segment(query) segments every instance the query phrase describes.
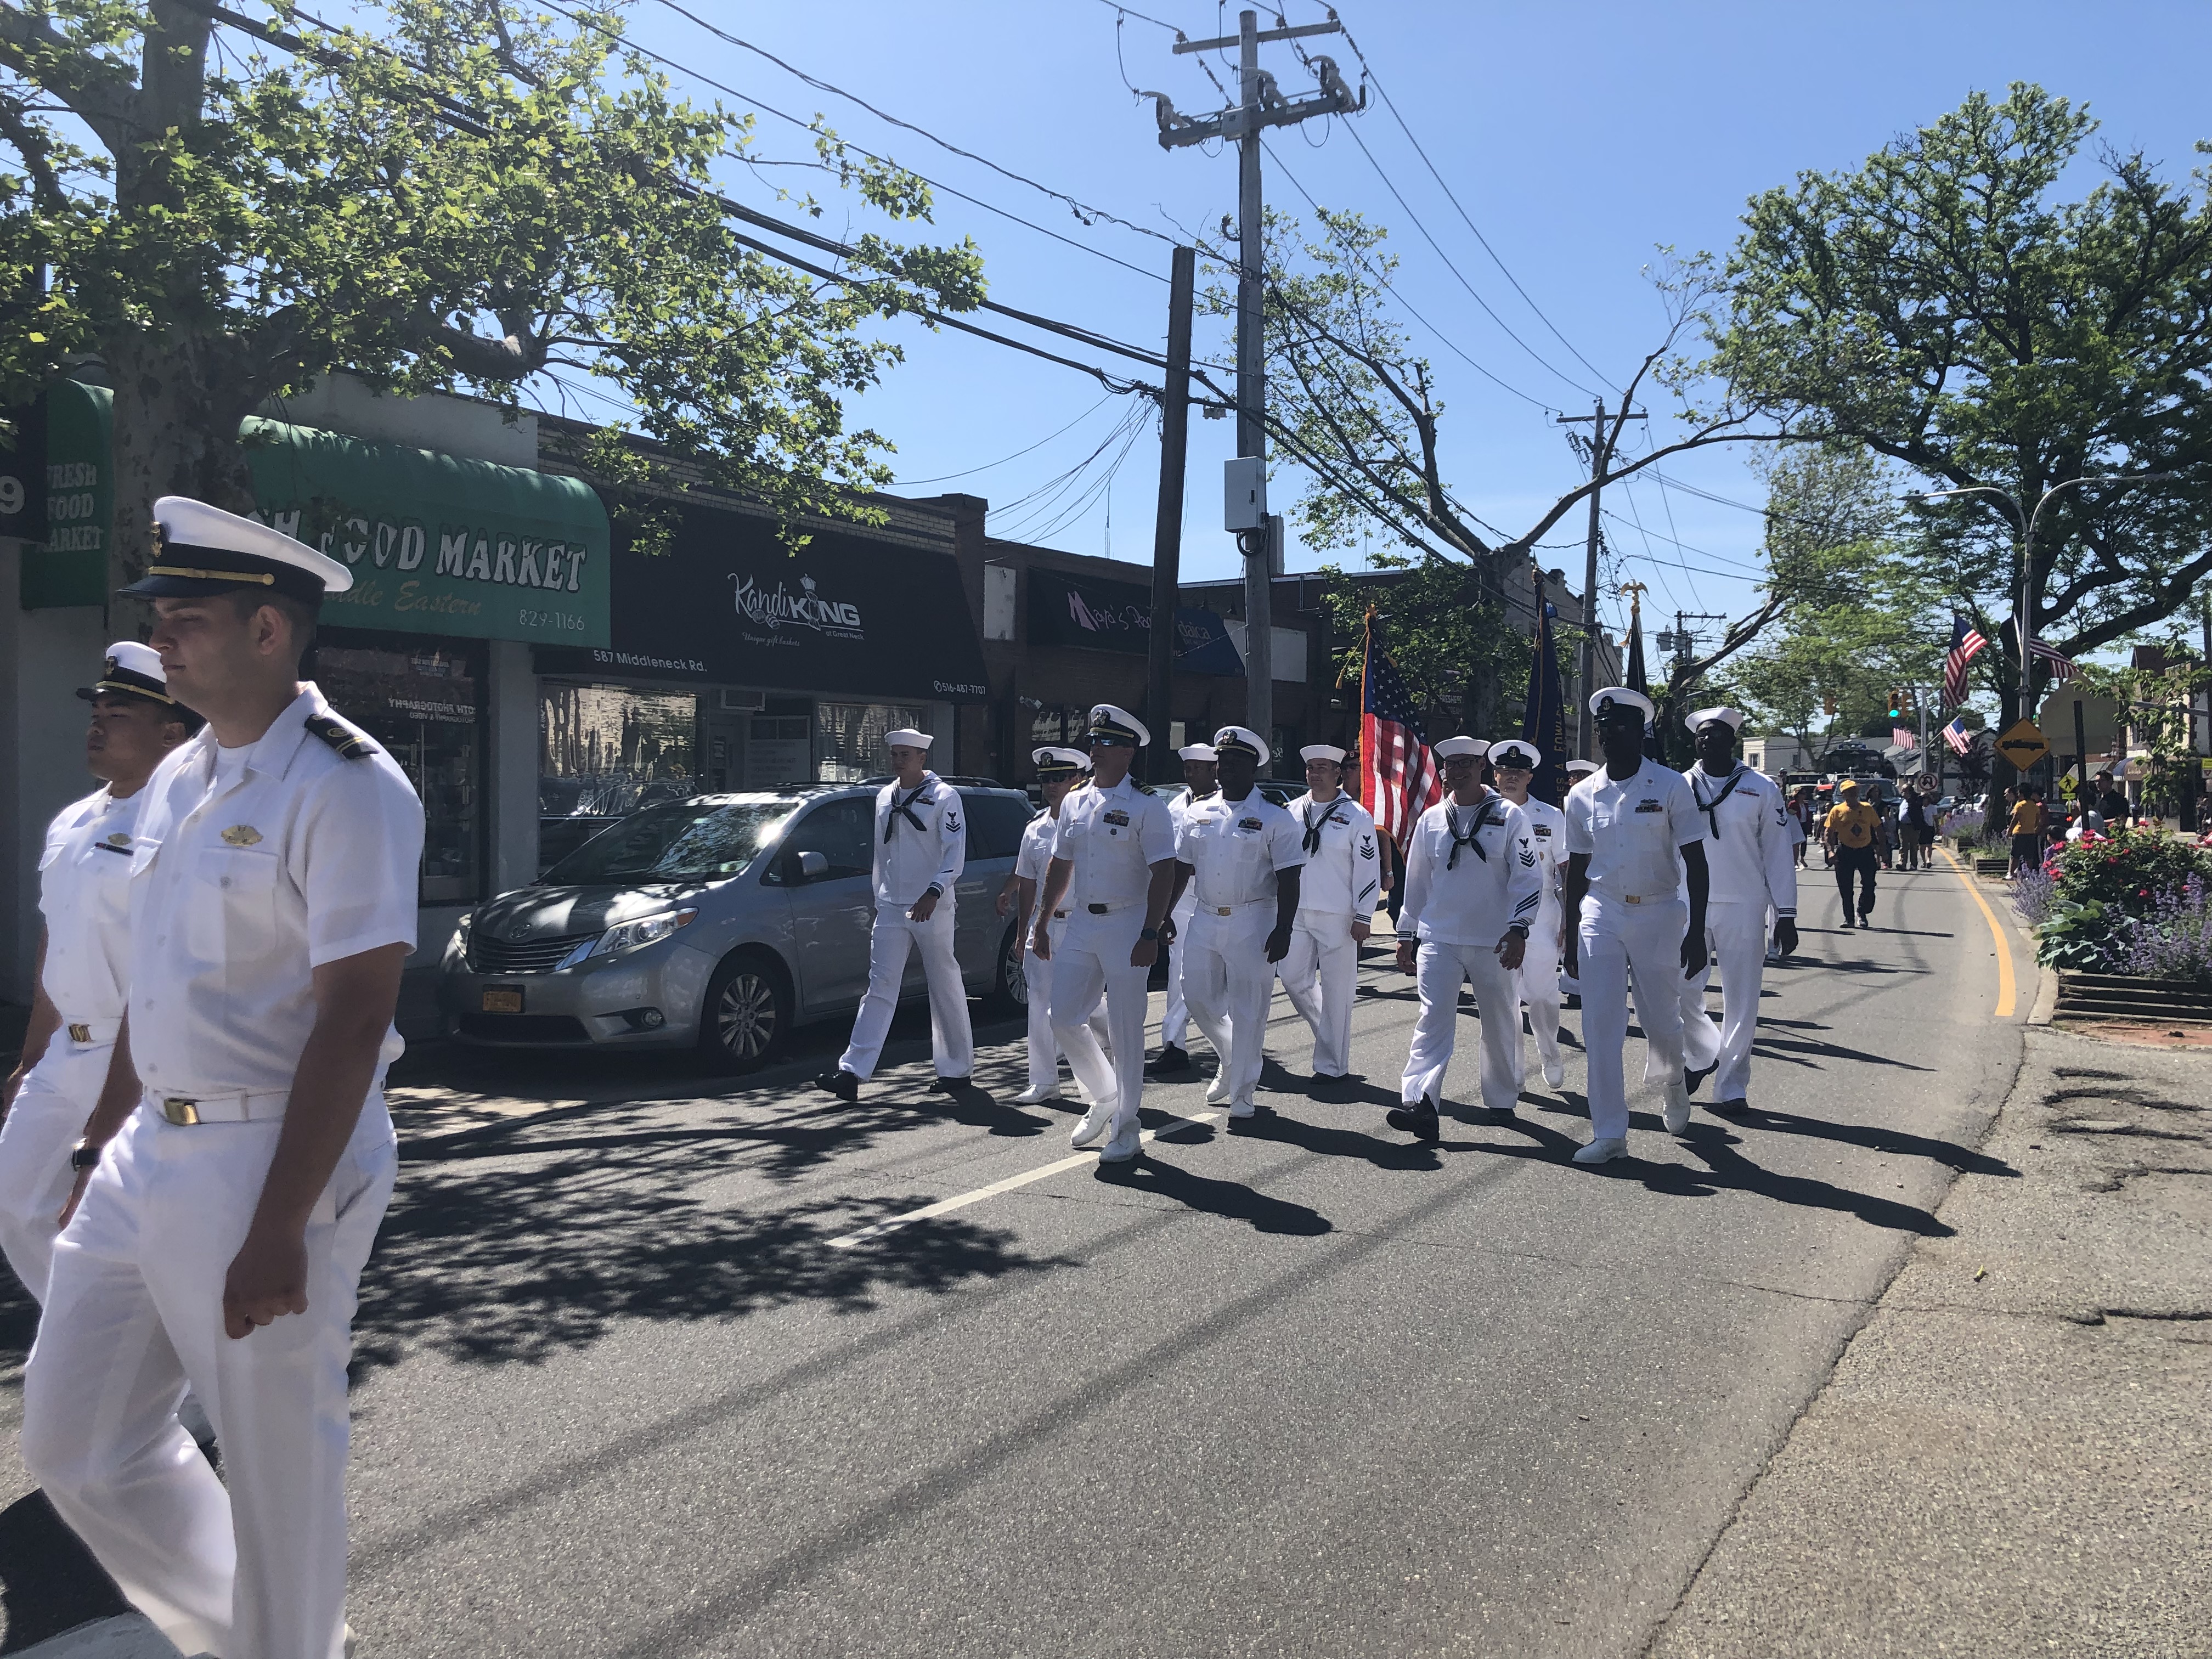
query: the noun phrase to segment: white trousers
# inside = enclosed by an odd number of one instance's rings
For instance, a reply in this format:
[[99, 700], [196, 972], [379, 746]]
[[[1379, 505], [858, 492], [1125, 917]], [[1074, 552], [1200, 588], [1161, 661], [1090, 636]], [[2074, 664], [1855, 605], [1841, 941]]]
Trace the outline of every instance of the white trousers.
[[1521, 1042], [1518, 995], [1514, 971], [1504, 967], [1494, 944], [1450, 944], [1423, 940], [1417, 951], [1417, 983], [1421, 1005], [1402, 1080], [1401, 1097], [1408, 1104], [1426, 1097], [1441, 1101], [1445, 1077], [1455, 1045], [1458, 994], [1462, 980], [1473, 986], [1480, 1020], [1482, 1051], [1480, 1091], [1485, 1105], [1494, 1110], [1512, 1110], [1520, 1090]]
[[[1540, 910], [1528, 941], [1522, 966], [1516, 972], [1519, 1000], [1526, 1006], [1529, 1027], [1535, 1041], [1540, 1064], [1547, 1066], [1562, 1064], [1559, 1037], [1563, 1000], [1557, 909], [1548, 905]], [[1525, 1080], [1525, 1055], [1522, 1045], [1516, 1041], [1516, 1081]]]
[[[1101, 916], [1079, 911], [1071, 918], [1066, 936], [1054, 941], [1051, 1000], [1052, 1032], [1087, 1099], [1095, 1103], [1115, 1103], [1114, 1133], [1137, 1121], [1143, 1084], [1149, 967], [1132, 967], [1128, 960], [1144, 926], [1146, 906], [1141, 902]], [[1091, 1028], [1090, 1018], [1103, 995], [1112, 1059]]]
[[44, 1302], [60, 1212], [74, 1182], [68, 1158], [98, 1099], [114, 1050], [112, 1042], [75, 1045], [64, 1030], [56, 1032], [45, 1054], [26, 1078], [0, 1129], [0, 1253], [33, 1298]]
[[1348, 1073], [1352, 1015], [1357, 988], [1358, 946], [1351, 932], [1354, 915], [1301, 909], [1297, 914], [1287, 953], [1279, 967], [1279, 976], [1293, 1007], [1314, 1030], [1311, 1070], [1317, 1075], [1335, 1076]]
[[1277, 907], [1272, 899], [1242, 908], [1229, 918], [1202, 911], [1192, 921], [1184, 986], [1190, 1015], [1217, 1053], [1222, 1073], [1228, 1077], [1231, 1103], [1253, 1103], [1264, 1061], [1264, 1043], [1274, 980], [1274, 965], [1267, 961], [1265, 942], [1273, 926]]
[[966, 1078], [973, 1073], [973, 1042], [965, 987], [955, 951], [955, 904], [949, 895], [939, 902], [927, 922], [910, 921], [905, 907], [878, 904], [871, 938], [869, 984], [856, 1014], [848, 1047], [838, 1062], [841, 1068], [865, 1080], [873, 1074], [898, 1002], [909, 947], [920, 949], [930, 1002], [933, 1060], [938, 1077]]
[[[143, 1105], [109, 1146], [77, 1213], [57, 1244], [46, 1311], [26, 1371], [22, 1456], [57, 1509], [132, 1602], [185, 1654], [216, 1653], [231, 1659], [339, 1659], [347, 1561], [344, 1477], [349, 1436], [346, 1379], [359, 1279], [393, 1188], [397, 1152], [381, 1091], [374, 1091], [306, 1230], [308, 1307], [234, 1341], [223, 1333], [222, 1297], [228, 1267], [245, 1237], [282, 1127], [281, 1121], [173, 1127]], [[220, 1481], [175, 1415], [188, 1378], [221, 1440], [226, 1479]]]
[[[1025, 941], [1024, 963], [1028, 989], [1027, 1014], [1027, 1050], [1029, 1082], [1031, 1093], [1052, 1091], [1058, 1088], [1060, 1051], [1052, 1032], [1050, 1000], [1054, 960], [1038, 957]], [[1104, 1007], [1094, 1005], [1088, 1019], [1090, 1029], [1103, 1042], [1110, 1042], [1110, 1034]], [[1048, 924], [1048, 933], [1056, 954], [1066, 936], [1066, 922], [1063, 919]], [[1096, 1104], [1097, 1101], [1086, 1098], [1085, 1104]]]
[[1636, 1010], [1647, 1046], [1647, 1077], [1678, 1079], [1683, 1062], [1681, 1001], [1677, 988], [1683, 978], [1680, 953], [1687, 927], [1687, 905], [1678, 898], [1632, 906], [1591, 892], [1583, 899], [1579, 931], [1580, 984], [1589, 1110], [1595, 1137], [1625, 1139], [1628, 1130], [1623, 1051], [1626, 1036], [1631, 973], [1637, 985]]
[[1188, 1034], [1188, 1015], [1183, 981], [1186, 946], [1183, 938], [1195, 914], [1195, 896], [1187, 886], [1184, 898], [1170, 912], [1177, 936], [1170, 949], [1165, 1006], [1161, 1029], [1164, 1047], [1184, 1048]]
[[[1685, 1066], [1692, 1070], [1716, 1067], [1711, 1098], [1719, 1103], [1747, 1097], [1751, 1050], [1757, 1027], [1768, 935], [1765, 904], [1713, 900], [1707, 909], [1708, 965], [1704, 971], [1681, 984]], [[1705, 993], [1714, 970], [1718, 969], [1723, 994], [1723, 1018], [1717, 1028], [1707, 1012]]]

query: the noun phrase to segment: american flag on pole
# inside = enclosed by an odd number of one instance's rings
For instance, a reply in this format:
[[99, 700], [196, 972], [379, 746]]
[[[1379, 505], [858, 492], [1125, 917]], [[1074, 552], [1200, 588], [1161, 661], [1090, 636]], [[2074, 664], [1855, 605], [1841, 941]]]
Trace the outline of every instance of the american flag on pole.
[[1944, 676], [1944, 696], [1947, 702], [1955, 706], [1965, 702], [1966, 696], [1966, 668], [1972, 659], [1988, 646], [1988, 639], [1961, 614], [1954, 613], [1953, 638], [1946, 659]]
[[1962, 756], [1968, 752], [1972, 745], [1971, 738], [1964, 727], [1962, 716], [1955, 718], [1942, 728], [1942, 734], [1948, 744], [1957, 753]]
[[2076, 665], [2059, 651], [2039, 637], [2031, 637], [2030, 646], [2031, 656], [2047, 664], [2050, 678], [2054, 682], [2063, 682], [2074, 677], [2076, 672]]
[[1396, 669], [1375, 644], [1372, 613], [1366, 619], [1363, 663], [1360, 730], [1360, 797], [1381, 830], [1402, 849], [1419, 815], [1443, 798], [1440, 772], [1422, 733], [1413, 702]]
[[1892, 741], [1894, 747], [1908, 750], [1917, 750], [1916, 734], [1909, 728], [1902, 726], [1893, 726]]

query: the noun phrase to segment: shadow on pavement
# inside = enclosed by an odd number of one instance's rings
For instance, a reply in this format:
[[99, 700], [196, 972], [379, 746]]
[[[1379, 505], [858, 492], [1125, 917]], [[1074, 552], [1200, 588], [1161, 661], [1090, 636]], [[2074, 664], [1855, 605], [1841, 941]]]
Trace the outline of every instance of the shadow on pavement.
[[[1129, 1162], [1098, 1164], [1096, 1178], [1102, 1185], [1152, 1194], [1196, 1212], [1246, 1222], [1257, 1232], [1305, 1237], [1319, 1236], [1334, 1231], [1333, 1224], [1311, 1207], [1271, 1197], [1244, 1184], [1200, 1176], [1177, 1164], [1140, 1157]], [[1155, 1147], [1170, 1139], [1163, 1136]]]
[[1875, 1126], [1839, 1123], [1753, 1106], [1735, 1112], [1730, 1121], [1738, 1127], [1808, 1137], [1933, 1161], [1962, 1173], [2017, 1178], [2022, 1172], [2010, 1164], [1955, 1143]]
[[0, 1654], [16, 1653], [81, 1625], [127, 1613], [130, 1606], [103, 1570], [54, 1510], [42, 1492], [33, 1492], [0, 1511], [0, 1613], [4, 1613], [5, 1641], [0, 1643]]
[[1765, 1036], [1762, 1033], [1754, 1039], [1753, 1054], [1818, 1069], [1817, 1057], [1849, 1060], [1904, 1070], [1932, 1073], [1936, 1068], [1921, 1066], [1866, 1050], [1822, 1042]]

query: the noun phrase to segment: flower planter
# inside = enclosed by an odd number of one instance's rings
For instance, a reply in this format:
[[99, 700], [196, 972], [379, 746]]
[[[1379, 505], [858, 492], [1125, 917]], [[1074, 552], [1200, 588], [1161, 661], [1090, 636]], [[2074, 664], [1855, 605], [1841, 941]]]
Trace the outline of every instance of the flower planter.
[[2140, 976], [2081, 973], [2061, 970], [2054, 1017], [2130, 1021], [2172, 1026], [2212, 1025], [2212, 988], [2192, 981]]

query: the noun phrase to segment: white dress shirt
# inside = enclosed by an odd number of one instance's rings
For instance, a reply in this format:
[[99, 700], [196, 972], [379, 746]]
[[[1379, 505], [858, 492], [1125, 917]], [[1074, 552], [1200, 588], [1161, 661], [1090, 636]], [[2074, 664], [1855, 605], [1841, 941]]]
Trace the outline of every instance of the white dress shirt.
[[1340, 791], [1329, 803], [1316, 804], [1310, 792], [1293, 800], [1288, 810], [1299, 826], [1301, 846], [1307, 848], [1299, 896], [1299, 911], [1350, 915], [1364, 923], [1374, 913], [1379, 891], [1380, 865], [1373, 817], [1358, 802]]
[[1589, 775], [1569, 793], [1565, 807], [1567, 852], [1589, 854], [1588, 875], [1590, 890], [1602, 897], [1637, 903], [1674, 899], [1681, 890], [1686, 874], [1678, 848], [1705, 838], [1706, 822], [1696, 808], [1686, 778], [1646, 758], [1627, 781], [1616, 781], [1605, 767]]
[[1074, 866], [1064, 906], [1072, 909], [1101, 904], [1116, 908], [1146, 900], [1152, 865], [1176, 856], [1176, 830], [1169, 807], [1156, 796], [1139, 789], [1127, 776], [1111, 788], [1091, 784], [1071, 792], [1063, 802], [1053, 848], [1053, 858], [1068, 860]]
[[1710, 877], [1710, 900], [1771, 906], [1778, 915], [1794, 917], [1796, 907], [1796, 880], [1788, 809], [1780, 787], [1753, 769], [1739, 763], [1730, 774], [1714, 778], [1699, 763], [1686, 773], [1705, 832], [1705, 847]]
[[40, 864], [40, 902], [47, 939], [40, 985], [65, 1024], [118, 1022], [124, 1015], [129, 978], [129, 890], [138, 823], [147, 791], [115, 801], [104, 787], [61, 811], [49, 825]]
[[[331, 718], [321, 692], [310, 683], [249, 749], [221, 751], [210, 726], [167, 757], [148, 783], [132, 866], [129, 1019], [133, 1060], [149, 1093], [191, 1096], [287, 1091], [316, 1017], [312, 969], [397, 942], [414, 949], [424, 815], [408, 778], [380, 747], [349, 760], [307, 726]], [[395, 1030], [387, 1030], [379, 1070], [404, 1048]]]
[[1277, 872], [1302, 866], [1305, 861], [1298, 822], [1289, 812], [1267, 800], [1255, 787], [1242, 799], [1232, 802], [1218, 794], [1186, 809], [1175, 849], [1177, 860], [1194, 867], [1190, 884], [1199, 912], [1224, 912], [1275, 898]]
[[911, 908], [933, 885], [939, 890], [941, 903], [951, 903], [956, 883], [965, 866], [964, 817], [958, 792], [929, 771], [911, 792], [894, 781], [879, 789], [874, 807], [872, 866], [875, 899], [879, 905]]
[[1405, 896], [1395, 936], [1442, 944], [1494, 945], [1513, 923], [1532, 924], [1540, 903], [1539, 863], [1519, 807], [1488, 790], [1473, 806], [1461, 806], [1450, 797], [1425, 811], [1416, 822], [1408, 840]]
[[1536, 853], [1540, 879], [1540, 899], [1534, 932], [1543, 940], [1556, 940], [1560, 920], [1560, 884], [1566, 860], [1565, 815], [1560, 809], [1533, 798], [1519, 805], [1528, 829], [1530, 848]]

